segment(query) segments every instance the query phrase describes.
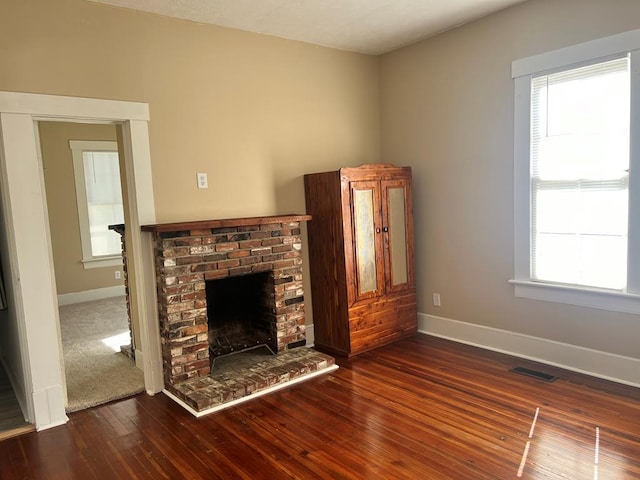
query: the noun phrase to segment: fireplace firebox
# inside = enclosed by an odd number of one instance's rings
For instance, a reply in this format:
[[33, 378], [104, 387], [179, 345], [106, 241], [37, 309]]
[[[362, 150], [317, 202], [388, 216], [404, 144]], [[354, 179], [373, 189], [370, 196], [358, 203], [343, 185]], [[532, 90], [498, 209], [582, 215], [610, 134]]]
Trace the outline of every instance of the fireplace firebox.
[[212, 371], [215, 370], [215, 360], [220, 357], [232, 355], [256, 348], [264, 347], [274, 354], [277, 347], [275, 341], [276, 334], [275, 327], [276, 322], [271, 312], [274, 308], [273, 301], [273, 287], [270, 283], [271, 274], [266, 272], [252, 274], [207, 281], [205, 286], [207, 306], [209, 353], [212, 365]]

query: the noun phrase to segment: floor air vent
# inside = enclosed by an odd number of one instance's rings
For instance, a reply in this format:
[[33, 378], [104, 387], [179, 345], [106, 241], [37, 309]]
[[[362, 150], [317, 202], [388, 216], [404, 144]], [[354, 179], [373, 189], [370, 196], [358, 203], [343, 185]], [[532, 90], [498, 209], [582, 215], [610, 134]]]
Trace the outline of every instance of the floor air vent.
[[552, 375], [522, 367], [516, 367], [510, 370], [510, 371], [521, 374], [533, 377], [546, 382], [551, 382], [555, 381], [558, 377]]

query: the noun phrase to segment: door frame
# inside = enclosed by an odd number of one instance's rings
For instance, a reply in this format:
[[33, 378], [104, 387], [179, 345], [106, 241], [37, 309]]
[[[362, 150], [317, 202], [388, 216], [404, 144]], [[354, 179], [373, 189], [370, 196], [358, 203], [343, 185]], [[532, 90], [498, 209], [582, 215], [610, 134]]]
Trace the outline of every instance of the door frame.
[[13, 287], [9, 315], [13, 316], [18, 328], [21, 366], [24, 382], [17, 393], [26, 416], [40, 430], [66, 423], [64, 375], [53, 262], [43, 174], [40, 159], [37, 131], [37, 121], [70, 121], [80, 123], [114, 123], [122, 126], [126, 186], [129, 200], [126, 235], [131, 311], [139, 327], [141, 361], [147, 393], [153, 395], [164, 388], [157, 311], [152, 241], [150, 234], [141, 232], [140, 225], [156, 223], [148, 130], [149, 108], [145, 103], [0, 91], [0, 163], [2, 203], [9, 256], [5, 270]]

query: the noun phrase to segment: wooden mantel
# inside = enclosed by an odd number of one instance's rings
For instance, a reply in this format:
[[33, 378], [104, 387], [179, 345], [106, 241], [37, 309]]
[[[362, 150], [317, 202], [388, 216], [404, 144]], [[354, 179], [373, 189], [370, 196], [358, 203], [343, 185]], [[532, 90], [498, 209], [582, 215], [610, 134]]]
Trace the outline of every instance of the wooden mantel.
[[195, 230], [232, 227], [273, 224], [278, 223], [295, 222], [308, 221], [312, 219], [311, 215], [301, 214], [288, 214], [290, 215], [268, 216], [211, 220], [157, 224], [141, 226], [141, 230], [146, 232], [159, 233]]

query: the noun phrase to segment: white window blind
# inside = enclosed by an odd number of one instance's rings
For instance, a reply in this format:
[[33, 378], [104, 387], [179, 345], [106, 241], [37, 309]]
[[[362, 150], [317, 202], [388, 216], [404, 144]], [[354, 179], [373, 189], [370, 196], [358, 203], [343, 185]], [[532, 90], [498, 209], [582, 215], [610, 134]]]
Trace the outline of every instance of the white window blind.
[[620, 58], [533, 77], [531, 81], [531, 136], [530, 140], [531, 168], [531, 278], [535, 280], [619, 290], [625, 290], [627, 279], [627, 248], [629, 188], [630, 90], [628, 55]]

